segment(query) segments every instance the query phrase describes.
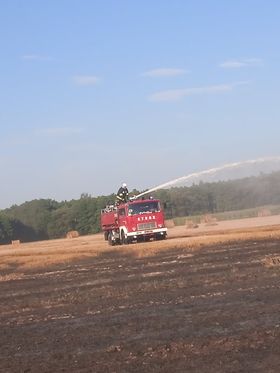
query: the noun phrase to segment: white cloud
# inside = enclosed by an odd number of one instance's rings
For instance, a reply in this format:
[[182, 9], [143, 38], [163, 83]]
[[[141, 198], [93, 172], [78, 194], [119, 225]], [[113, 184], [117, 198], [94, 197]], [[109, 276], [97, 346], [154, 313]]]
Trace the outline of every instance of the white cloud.
[[29, 54], [31, 55], [23, 55], [21, 58], [24, 60], [31, 60], [29, 61], [35, 60], [33, 61], [38, 60], [36, 61], [43, 60], [41, 61], [46, 60], [44, 61], [48, 60], [52, 60], [53, 59], [49, 56], [38, 55], [34, 54]]
[[99, 79], [97, 76], [91, 75], [78, 75], [73, 77], [74, 82], [78, 85], [84, 86], [95, 85], [98, 83]]
[[55, 136], [53, 137], [59, 136], [63, 136], [74, 135], [82, 132], [83, 131], [82, 128], [64, 127], [55, 127], [51, 128], [46, 128], [40, 129], [35, 131], [36, 133], [37, 134], [45, 136]]
[[159, 69], [155, 69], [142, 73], [142, 76], [151, 77], [171, 77], [185, 74], [189, 72], [188, 70], [175, 68], [157, 68]]
[[157, 92], [149, 96], [149, 100], [154, 102], [167, 101], [177, 101], [181, 99], [186, 96], [200, 95], [209, 94], [214, 94], [226, 92], [231, 91], [237, 86], [248, 84], [247, 80], [242, 82], [237, 82], [229, 84], [214, 85], [210, 86], [199, 87], [179, 89], [169, 90]]
[[261, 66], [262, 64], [262, 60], [258, 58], [248, 58], [244, 59], [240, 59], [230, 60], [225, 61], [219, 65], [220, 67], [228, 69], [236, 69], [244, 67], [250, 67]]

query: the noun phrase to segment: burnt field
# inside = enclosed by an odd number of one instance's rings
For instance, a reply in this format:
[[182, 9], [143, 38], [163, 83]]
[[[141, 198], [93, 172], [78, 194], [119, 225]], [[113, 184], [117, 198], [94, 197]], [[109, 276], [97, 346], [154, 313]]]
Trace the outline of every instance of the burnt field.
[[[256, 240], [249, 237], [232, 239], [228, 242], [207, 243], [195, 248], [188, 245], [188, 238], [171, 239], [161, 243], [162, 249], [155, 249], [157, 242], [127, 246], [122, 249], [105, 248], [96, 255], [84, 255], [42, 266], [19, 266], [24, 262], [16, 261], [17, 256], [6, 260], [6, 266], [2, 268], [0, 285], [1, 335], [0, 372], [195, 372], [279, 372], [280, 360], [280, 269], [277, 260], [269, 260], [280, 255], [280, 243], [278, 235], [267, 235]], [[87, 245], [82, 240], [74, 242], [81, 248]], [[138, 250], [144, 250], [145, 254], [137, 255]], [[23, 247], [23, 257], [28, 255]], [[54, 245], [59, 246], [58, 239]]]

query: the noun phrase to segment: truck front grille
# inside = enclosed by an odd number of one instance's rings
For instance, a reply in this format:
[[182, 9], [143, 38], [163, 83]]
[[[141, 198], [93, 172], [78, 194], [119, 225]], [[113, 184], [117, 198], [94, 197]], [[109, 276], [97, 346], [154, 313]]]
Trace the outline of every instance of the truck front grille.
[[154, 222], [141, 223], [137, 225], [137, 229], [140, 230], [148, 230], [156, 228], [156, 222], [152, 221]]

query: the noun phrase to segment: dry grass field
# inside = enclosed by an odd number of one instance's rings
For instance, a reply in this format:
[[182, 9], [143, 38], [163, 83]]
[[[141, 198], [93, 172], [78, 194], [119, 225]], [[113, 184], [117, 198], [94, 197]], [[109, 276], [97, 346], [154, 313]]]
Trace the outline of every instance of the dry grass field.
[[224, 222], [211, 226], [205, 224], [193, 229], [185, 226], [170, 228], [167, 240], [113, 247], [109, 247], [101, 234], [89, 236], [40, 242], [0, 246], [0, 372], [208, 372], [279, 372], [280, 360], [280, 215]]
[[[279, 238], [280, 234], [280, 216], [274, 216], [225, 221], [220, 222], [216, 225], [201, 224], [199, 228], [189, 229], [185, 226], [179, 226], [169, 229], [168, 234], [168, 240], [134, 245], [116, 246], [113, 250], [117, 253], [129, 253], [137, 257], [153, 255], [160, 252], [171, 248], [180, 249], [195, 250], [204, 246], [240, 240], [275, 238]], [[11, 245], [4, 245], [0, 246], [0, 267], [1, 273], [10, 273], [14, 274], [23, 271], [34, 268], [46, 268], [51, 265], [71, 263], [74, 260], [89, 258], [101, 255], [112, 250], [105, 241], [102, 234], [84, 236], [71, 239], [61, 239], [30, 243], [24, 243], [15, 246]]]

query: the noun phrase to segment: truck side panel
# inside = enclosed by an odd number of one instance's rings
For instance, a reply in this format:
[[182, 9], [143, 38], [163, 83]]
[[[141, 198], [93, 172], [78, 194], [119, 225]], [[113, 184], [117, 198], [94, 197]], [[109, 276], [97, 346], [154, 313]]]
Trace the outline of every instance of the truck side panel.
[[101, 213], [101, 226], [103, 231], [105, 230], [109, 230], [118, 228], [117, 212], [115, 211], [109, 211], [111, 212]]

